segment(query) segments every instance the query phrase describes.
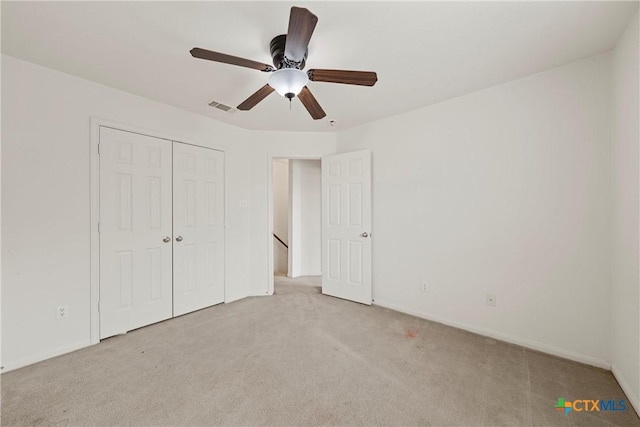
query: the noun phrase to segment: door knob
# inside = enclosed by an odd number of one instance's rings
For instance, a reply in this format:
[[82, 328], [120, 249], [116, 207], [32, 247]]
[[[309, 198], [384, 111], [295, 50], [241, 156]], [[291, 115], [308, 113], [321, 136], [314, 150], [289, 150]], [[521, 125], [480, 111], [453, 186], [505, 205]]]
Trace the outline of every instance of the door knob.
[[171, 241], [171, 238], [167, 236], [168, 237], [163, 238], [163, 242], [168, 243]]
[[370, 237], [368, 236], [370, 235], [366, 232], [364, 232], [360, 235], [364, 238]]
[[181, 236], [177, 236], [176, 239], [177, 242], [181, 242], [183, 239], [183, 237]]

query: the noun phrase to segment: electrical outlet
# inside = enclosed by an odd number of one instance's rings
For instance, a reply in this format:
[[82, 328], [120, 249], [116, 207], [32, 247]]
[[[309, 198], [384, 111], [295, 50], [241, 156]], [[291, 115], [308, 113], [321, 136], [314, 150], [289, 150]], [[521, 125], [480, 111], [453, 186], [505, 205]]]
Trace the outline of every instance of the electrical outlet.
[[486, 293], [486, 305], [488, 306], [495, 307], [496, 305], [496, 295]]
[[422, 291], [425, 292], [429, 292], [429, 284], [427, 280], [426, 279], [422, 279]]
[[64, 319], [68, 317], [69, 317], [69, 311], [68, 306], [64, 305], [66, 306], [57, 306], [56, 311], [56, 318], [57, 320]]

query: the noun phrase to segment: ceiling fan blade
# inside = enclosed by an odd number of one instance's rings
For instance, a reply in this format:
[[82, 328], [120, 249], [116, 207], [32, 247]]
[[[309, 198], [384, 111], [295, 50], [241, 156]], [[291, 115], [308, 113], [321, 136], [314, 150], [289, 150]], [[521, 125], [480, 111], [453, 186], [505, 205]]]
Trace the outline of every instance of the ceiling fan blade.
[[309, 80], [316, 82], [326, 82], [368, 86], [373, 86], [377, 81], [377, 75], [375, 72], [363, 71], [335, 70], [321, 69], [310, 69], [307, 73]]
[[239, 105], [237, 107], [238, 110], [246, 111], [251, 109], [269, 95], [275, 90], [268, 84], [264, 85], [264, 86], [254, 93], [243, 102]]
[[312, 13], [307, 9], [293, 6], [291, 9], [285, 47], [285, 57], [290, 60], [296, 62], [302, 62], [307, 51], [308, 44], [312, 35], [318, 20], [317, 16]]
[[234, 56], [208, 50], [199, 48], [193, 48], [190, 52], [193, 57], [213, 61], [218, 62], [250, 68], [265, 72], [275, 71], [275, 69], [270, 65]]
[[313, 95], [306, 85], [297, 96], [303, 104], [314, 120], [320, 119], [326, 116], [326, 114]]

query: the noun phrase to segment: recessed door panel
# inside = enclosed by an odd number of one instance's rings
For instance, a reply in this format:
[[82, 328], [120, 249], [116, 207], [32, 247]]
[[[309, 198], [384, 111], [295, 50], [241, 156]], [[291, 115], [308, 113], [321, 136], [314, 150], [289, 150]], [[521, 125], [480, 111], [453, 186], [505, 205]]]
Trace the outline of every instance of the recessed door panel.
[[131, 174], [116, 174], [115, 177], [117, 181], [117, 194], [118, 208], [116, 212], [118, 219], [118, 228], [123, 231], [132, 231], [133, 189], [132, 187], [133, 183], [133, 178]]
[[206, 258], [205, 258], [207, 274], [206, 277], [205, 286], [210, 288], [220, 286], [221, 282], [218, 272], [218, 265], [217, 260], [220, 256], [218, 249], [218, 245], [217, 241], [212, 243], [207, 243], [206, 246]]
[[118, 309], [126, 309], [131, 307], [133, 299], [133, 291], [132, 287], [133, 281], [133, 268], [132, 251], [119, 251], [116, 253], [117, 271], [118, 275], [116, 277], [119, 296], [119, 304]]
[[[151, 297], [150, 300], [154, 302], [160, 300], [162, 297], [162, 262], [163, 264], [162, 256], [162, 252], [161, 248], [151, 248], [147, 250], [147, 263], [149, 270], [149, 284]], [[164, 262], [170, 262], [170, 260], [164, 260]]]
[[181, 257], [181, 269], [184, 273], [184, 278], [183, 276], [185, 294], [196, 292], [197, 272], [197, 261], [196, 257], [197, 253], [196, 246], [192, 244], [184, 244], [182, 250], [178, 251]]
[[162, 185], [160, 177], [147, 177], [147, 191], [148, 203], [147, 207], [148, 217], [147, 222], [150, 230], [160, 230], [161, 226], [162, 210], [161, 189]]
[[348, 166], [349, 176], [355, 177], [359, 177], [362, 176], [363, 170], [363, 160], [361, 159], [353, 159], [348, 162]]
[[327, 250], [328, 250], [327, 259], [326, 257], [328, 263], [327, 268], [328, 278], [332, 280], [339, 281], [341, 278], [341, 241], [337, 239], [333, 239], [328, 241]]
[[341, 163], [338, 161], [332, 161], [327, 163], [326, 167], [328, 176], [333, 177], [337, 177], [341, 176]]
[[184, 211], [184, 215], [180, 218], [184, 219], [179, 225], [186, 228], [196, 228], [196, 186], [197, 184], [195, 180], [191, 179], [185, 179], [181, 184], [181, 191], [178, 187], [178, 193], [182, 195], [181, 205], [177, 205]]
[[348, 251], [347, 265], [348, 267], [348, 273], [347, 284], [353, 285], [362, 286], [363, 268], [362, 261], [363, 243], [360, 241], [347, 241]]
[[162, 154], [161, 150], [157, 147], [147, 147], [147, 152], [148, 166], [152, 168], [162, 168]]
[[351, 183], [347, 185], [348, 191], [348, 205], [346, 209], [348, 217], [348, 223], [350, 227], [355, 227], [363, 225], [362, 211], [363, 211], [363, 189], [362, 191], [363, 186], [362, 183]]
[[328, 218], [328, 226], [333, 226], [338, 227], [341, 223], [341, 187], [338, 185], [329, 185], [326, 190], [327, 194], [325, 208], [327, 212]]
[[215, 227], [218, 223], [218, 215], [220, 210], [218, 206], [217, 188], [218, 184], [215, 182], [208, 181], [204, 183], [205, 189], [206, 221], [208, 227]]

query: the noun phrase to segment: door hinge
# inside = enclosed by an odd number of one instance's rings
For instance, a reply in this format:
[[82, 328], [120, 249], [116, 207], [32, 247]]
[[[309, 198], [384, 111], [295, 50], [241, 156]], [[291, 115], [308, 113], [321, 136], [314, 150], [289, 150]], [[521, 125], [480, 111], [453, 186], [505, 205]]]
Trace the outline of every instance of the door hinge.
[[98, 155], [100, 155], [100, 143], [98, 143], [97, 150]]
[[98, 314], [100, 311], [100, 301], [98, 301]]
[[98, 230], [98, 233], [100, 233], [100, 223], [99, 221], [97, 226]]

